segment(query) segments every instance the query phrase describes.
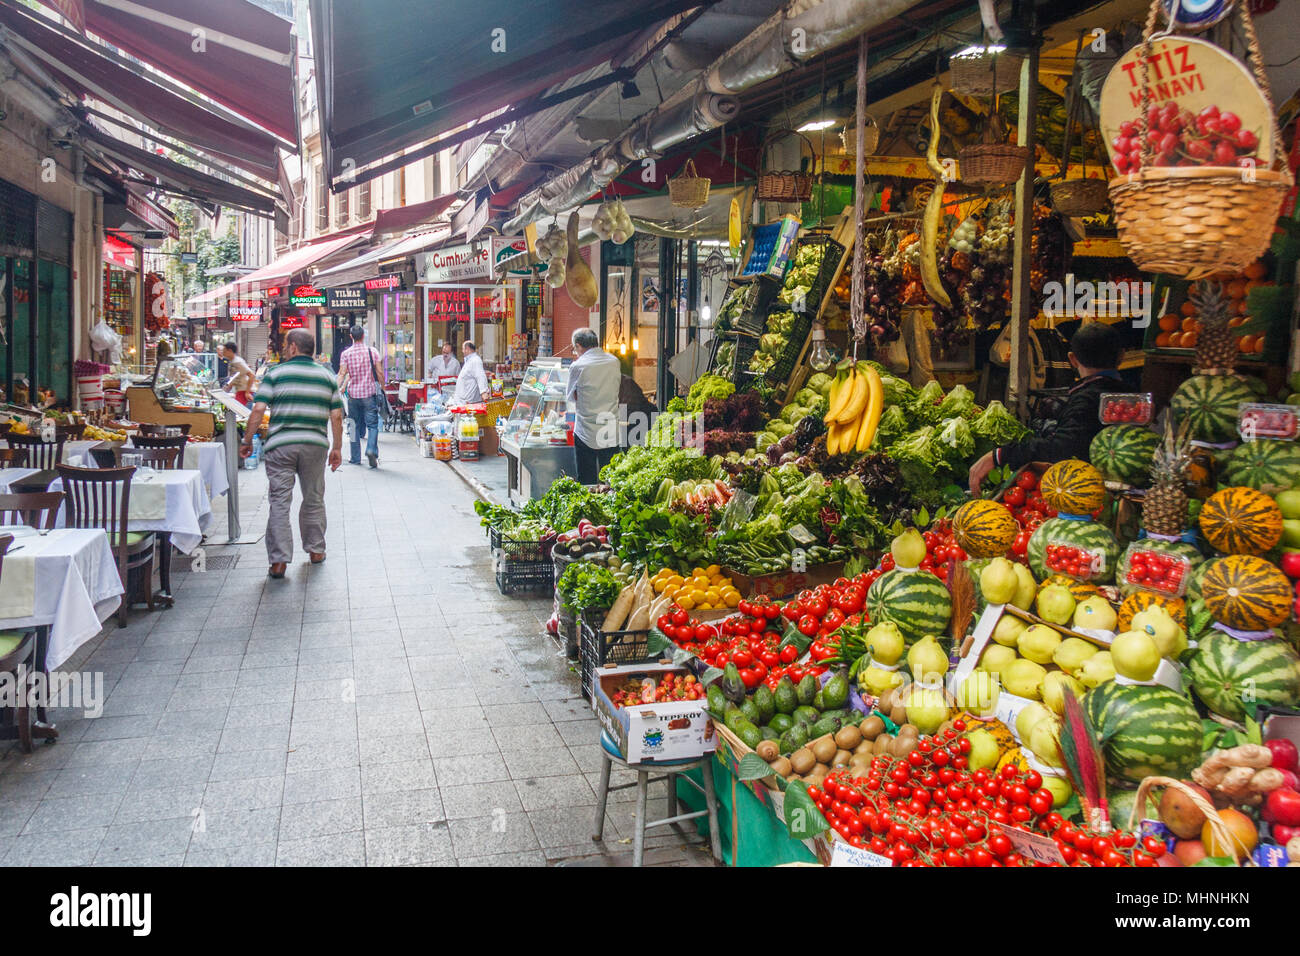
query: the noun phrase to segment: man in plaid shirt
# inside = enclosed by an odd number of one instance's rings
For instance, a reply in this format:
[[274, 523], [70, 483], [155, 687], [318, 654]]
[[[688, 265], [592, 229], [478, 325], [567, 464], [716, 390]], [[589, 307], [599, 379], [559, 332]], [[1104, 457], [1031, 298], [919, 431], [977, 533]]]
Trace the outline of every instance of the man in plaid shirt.
[[364, 329], [357, 324], [350, 329], [354, 344], [340, 355], [340, 386], [346, 390], [348, 401], [348, 414], [355, 425], [350, 445], [350, 464], [360, 464], [360, 443], [363, 436], [367, 438], [367, 458], [370, 468], [376, 468], [378, 459], [378, 400], [380, 357], [376, 350], [363, 344]]

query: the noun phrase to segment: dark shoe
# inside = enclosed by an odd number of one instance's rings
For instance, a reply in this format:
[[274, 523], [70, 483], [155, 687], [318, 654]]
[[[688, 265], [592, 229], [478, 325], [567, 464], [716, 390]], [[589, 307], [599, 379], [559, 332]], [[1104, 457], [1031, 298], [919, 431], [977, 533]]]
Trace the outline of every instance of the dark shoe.
[[316, 565], [324, 563], [327, 555], [323, 552], [319, 553], [310, 553], [310, 564]]
[[268, 577], [275, 579], [282, 579], [285, 575], [287, 565], [283, 562], [271, 564], [268, 571]]
[[369, 467], [373, 469], [377, 468], [377, 455], [368, 453], [367, 458], [369, 463]]
[[362, 463], [359, 459], [357, 460], [349, 460], [349, 464], [354, 465], [359, 465]]

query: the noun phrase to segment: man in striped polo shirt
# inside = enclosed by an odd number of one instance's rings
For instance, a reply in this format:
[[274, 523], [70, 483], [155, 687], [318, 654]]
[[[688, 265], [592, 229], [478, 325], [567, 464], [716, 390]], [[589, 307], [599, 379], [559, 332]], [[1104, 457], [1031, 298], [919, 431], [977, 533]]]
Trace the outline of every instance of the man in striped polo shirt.
[[[283, 578], [294, 548], [290, 518], [295, 476], [300, 486], [303, 498], [299, 514], [299, 527], [303, 546], [309, 553], [312, 565], [325, 561], [326, 514], [324, 500], [324, 468], [327, 460], [332, 471], [341, 466], [343, 404], [333, 371], [313, 361], [315, 338], [303, 328], [287, 332], [282, 361], [268, 370], [259, 386], [240, 450], [241, 459], [250, 456], [251, 442], [269, 408], [271, 413], [268, 437], [263, 449], [269, 488], [270, 512], [266, 535], [270, 578]], [[326, 435], [327, 423], [332, 433], [332, 446]]]

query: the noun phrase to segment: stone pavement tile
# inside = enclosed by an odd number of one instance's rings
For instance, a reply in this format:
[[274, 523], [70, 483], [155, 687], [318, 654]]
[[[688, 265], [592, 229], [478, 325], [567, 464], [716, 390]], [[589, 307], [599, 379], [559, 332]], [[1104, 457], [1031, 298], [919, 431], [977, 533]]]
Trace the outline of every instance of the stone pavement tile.
[[423, 736], [425, 732], [424, 722], [420, 714], [408, 715], [377, 714], [357, 717], [357, 730], [359, 738], [363, 741], [370, 737], [383, 737], [407, 734], [418, 734]]
[[180, 677], [184, 661], [171, 660], [169, 661], [140, 661], [129, 664], [122, 672], [121, 679], [151, 678], [158, 677]]
[[127, 696], [148, 696], [169, 698], [175, 690], [180, 675], [163, 675], [147, 677], [135, 677], [118, 681], [109, 697], [115, 694], [121, 694]]
[[244, 638], [237, 640], [229, 640], [225, 639], [218, 641], [209, 640], [206, 635], [201, 637], [194, 646], [190, 655], [190, 659], [199, 659], [216, 657], [227, 658], [241, 657], [246, 651], [248, 643], [246, 631]]
[[471, 867], [542, 867], [546, 865], [546, 857], [539, 851], [497, 854], [486, 856], [465, 857], [457, 859], [457, 866], [462, 868]]
[[517, 726], [527, 724], [549, 724], [551, 720], [545, 707], [539, 702], [525, 702], [527, 703], [486, 705], [483, 710], [492, 728]]
[[319, 680], [304, 680], [299, 678], [294, 686], [295, 690], [294, 699], [295, 703], [311, 701], [335, 701], [346, 702], [346, 696], [353, 686], [353, 678], [348, 677]]
[[291, 741], [287, 757], [287, 772], [294, 773], [317, 770], [356, 767], [360, 762], [358, 741], [354, 738], [327, 738], [325, 739], [295, 743]]
[[565, 742], [553, 725], [548, 722], [527, 724], [514, 726], [503, 726], [492, 721], [492, 734], [501, 750], [519, 751], [563, 747]]
[[362, 780], [362, 789], [364, 794], [388, 793], [401, 791], [430, 789], [438, 787], [438, 778], [435, 772], [435, 762], [426, 759], [368, 765], [361, 768]]
[[459, 695], [460, 689], [468, 689], [474, 686], [469, 674], [458, 661], [434, 668], [424, 668], [411, 671], [410, 677], [416, 690], [422, 692], [442, 692], [447, 699]]
[[481, 816], [499, 811], [510, 813], [523, 810], [512, 781], [494, 781], [493, 782], [453, 786], [444, 786], [440, 788], [444, 812], [448, 819], [457, 819]]
[[320, 720], [294, 720], [291, 725], [289, 744], [290, 749], [309, 743], [333, 742], [338, 743], [356, 742], [358, 736], [356, 719], [351, 713], [345, 713], [332, 719]]
[[445, 822], [376, 828], [367, 827], [365, 831], [366, 861], [368, 866], [438, 865], [453, 865], [455, 861], [451, 838]]
[[509, 779], [509, 773], [500, 755], [495, 753], [488, 754], [484, 753], [470, 756], [458, 756], [434, 759], [434, 765], [441, 787], [447, 787]]
[[166, 708], [166, 712], [180, 712], [224, 708], [228, 708], [234, 693], [233, 681], [227, 686], [203, 689], [183, 688], [177, 689], [171, 696]]
[[375, 764], [424, 759], [430, 757], [430, 747], [422, 731], [417, 733], [395, 734], [388, 736], [363, 735], [359, 736], [360, 750], [360, 761], [363, 766]]
[[185, 853], [190, 843], [192, 820], [188, 817], [116, 825], [109, 827], [94, 857], [94, 863], [101, 865], [113, 865], [132, 860], [153, 859], [170, 854]]
[[296, 678], [297, 664], [278, 666], [241, 669], [237, 674], [236, 689], [245, 689], [251, 686], [293, 686]]
[[27, 835], [36, 833], [112, 825], [123, 797], [122, 793], [110, 794], [95, 794], [71, 797], [49, 798], [42, 801], [28, 819], [20, 833]]
[[427, 738], [428, 754], [436, 758], [456, 757], [475, 755], [496, 755], [498, 751], [497, 743], [490, 731], [485, 728], [476, 727], [467, 729], [454, 729], [428, 733]]
[[264, 708], [269, 705], [281, 705], [292, 704], [295, 694], [295, 687], [292, 678], [287, 681], [235, 687], [231, 702], [231, 709], [250, 707]]
[[515, 785], [522, 804], [527, 811], [588, 805], [596, 802], [595, 794], [584, 776], [579, 773], [566, 776], [531, 778], [516, 781]]
[[[531, 811], [526, 814], [542, 849], [571, 846], [582, 846], [585, 840], [589, 851], [600, 845], [592, 839], [596, 807], [559, 808]], [[607, 812], [603, 836], [607, 840], [615, 840], [619, 833]]]
[[474, 690], [477, 701], [484, 705], [507, 704], [541, 699], [530, 684], [524, 684], [522, 680], [518, 683], [479, 685], [475, 685]]
[[194, 651], [198, 638], [186, 642], [176, 643], [169, 642], [150, 644], [148, 641], [137, 650], [135, 661], [170, 660], [186, 661]]
[[213, 810], [254, 809], [280, 806], [285, 787], [285, 777], [280, 775], [270, 777], [242, 779], [207, 783], [201, 799], [201, 804], [204, 808]]
[[93, 860], [109, 828], [105, 826], [89, 828], [41, 832], [14, 838], [2, 862], [5, 866], [16, 867], [33, 866], [50, 867], [88, 866]]
[[285, 772], [287, 757], [284, 747], [271, 749], [225, 752], [218, 751], [207, 779], [213, 782], [264, 777]]
[[575, 673], [570, 680], [538, 682], [530, 680], [529, 689], [538, 699], [544, 701], [570, 699], [579, 688], [578, 678]]
[[271, 807], [259, 809], [238, 809], [209, 811], [205, 807], [202, 817], [202, 825], [194, 825], [190, 848], [223, 848], [263, 844], [277, 841], [280, 827], [280, 808]]
[[293, 722], [311, 722], [349, 718], [355, 720], [358, 705], [343, 698], [316, 700], [295, 700], [293, 707]]
[[358, 715], [417, 715], [420, 711], [418, 702], [414, 691], [403, 693], [389, 693], [370, 696], [357, 696], [356, 707]]
[[283, 801], [285, 805], [338, 799], [362, 795], [361, 769], [353, 766], [323, 770], [286, 774], [284, 778]]
[[[72, 767], [61, 770], [51, 786], [53, 793], [61, 797], [85, 795], [121, 793], [127, 789], [132, 780], [140, 761], [93, 767]], [[11, 790], [10, 795], [16, 798], [23, 794]], [[29, 777], [34, 775], [21, 775], [21, 777]]]
[[581, 721], [566, 721], [555, 724], [555, 728], [563, 739], [564, 743], [570, 746], [578, 746], [586, 744], [598, 744], [601, 732], [601, 726], [594, 716], [589, 719]]
[[6, 800], [0, 803], [0, 837], [10, 837], [15, 836], [22, 832], [26, 824], [41, 803], [35, 799], [26, 799], [22, 800]]
[[[20, 776], [41, 771], [58, 771], [67, 766], [78, 743], [74, 741], [70, 742], [62, 740], [66, 724], [59, 722], [60, 742], [55, 746], [36, 744], [31, 754], [22, 754], [15, 741], [4, 757], [3, 764], [0, 764], [0, 773]], [[0, 799], [8, 798], [2, 785], [0, 785]]]
[[223, 729], [240, 728], [253, 728], [265, 726], [289, 726], [293, 716], [293, 704], [287, 700], [273, 703], [232, 705], [228, 710]]
[[195, 755], [143, 760], [131, 781], [131, 791], [166, 789], [172, 789], [190, 785], [206, 783], [215, 758], [214, 754]]
[[521, 780], [533, 777], [547, 777], [572, 775], [580, 772], [580, 768], [573, 760], [567, 748], [561, 746], [556, 748], [545, 748], [533, 750], [503, 751], [501, 755], [513, 780]]
[[297, 667], [299, 653], [297, 649], [256, 651], [252, 650], [250, 644], [250, 650], [244, 654], [241, 663], [241, 669], [278, 668], [288, 666]]
[[304, 625], [304, 630], [299, 644], [301, 664], [308, 651], [322, 650], [326, 648], [351, 647], [351, 627], [339, 625], [326, 621], [310, 622]]
[[223, 730], [218, 748], [218, 753], [228, 753], [245, 751], [278, 749], [282, 752], [287, 750], [289, 735], [289, 726], [281, 723], [261, 726], [237, 727], [228, 726]]
[[334, 834], [294, 841], [280, 842], [277, 847], [276, 866], [311, 867], [364, 866], [366, 862], [366, 847], [362, 831]]
[[[353, 664], [351, 656], [351, 648], [347, 649], [347, 657], [343, 656], [342, 649], [324, 648], [314, 652], [300, 652], [297, 681], [338, 680], [353, 677]], [[315, 657], [319, 655], [326, 659], [316, 660], [303, 660], [304, 657]]]
[[192, 655], [185, 663], [182, 673], [188, 674], [215, 671], [238, 670], [243, 657], [242, 653], [226, 653], [204, 656]]
[[[358, 701], [365, 697], [374, 697], [382, 695], [409, 694], [414, 698], [415, 685], [410, 674], [405, 672], [405, 658], [400, 659], [403, 669], [402, 673], [373, 677], [355, 677], [354, 692]], [[403, 707], [405, 713], [418, 714], [418, 701], [415, 707]], [[400, 647], [397, 653], [401, 654]]]
[[116, 813], [109, 822], [116, 824], [124, 824], [191, 816], [194, 810], [203, 806], [204, 784], [191, 784], [186, 786], [168, 789], [133, 791], [116, 807]]
[[161, 717], [156, 732], [160, 735], [180, 734], [214, 729], [219, 730], [225, 726], [228, 712], [227, 707], [165, 712]]
[[534, 850], [538, 849], [539, 845], [527, 815], [519, 812], [512, 813], [503, 811], [486, 816], [449, 820], [448, 825], [454, 850], [458, 859], [464, 857], [475, 857]]
[[363, 829], [362, 802], [360, 795], [337, 799], [285, 805], [280, 811], [280, 839], [286, 841], [304, 840], [314, 836], [346, 832]]
[[484, 708], [478, 706], [452, 706], [422, 710], [423, 725], [428, 733], [443, 733], [454, 730], [475, 729], [489, 730]]
[[426, 789], [367, 794], [363, 798], [364, 822], [366, 830], [384, 827], [431, 824], [446, 819], [438, 789]]
[[170, 695], [155, 696], [150, 694], [140, 695], [110, 694], [103, 708], [103, 717], [110, 717], [160, 715], [165, 711]]
[[569, 746], [569, 753], [582, 772], [587, 773], [598, 773], [602, 768], [604, 756], [604, 750], [599, 744], [593, 743]]
[[554, 701], [543, 701], [544, 708], [551, 721], [556, 723], [581, 720], [591, 720], [593, 715], [592, 705], [580, 697], [576, 697], [571, 699]]
[[191, 691], [196, 692], [219, 688], [224, 689], [232, 689], [236, 686], [239, 671], [234, 670], [223, 670], [219, 671], [206, 671], [181, 675], [178, 680], [174, 694], [184, 691]]
[[184, 859], [184, 865], [188, 867], [268, 867], [276, 865], [276, 843], [217, 848], [198, 847], [192, 839], [191, 845]]
[[180, 733], [150, 737], [144, 756], [145, 761], [161, 758], [191, 756], [216, 753], [223, 732], [219, 727]]

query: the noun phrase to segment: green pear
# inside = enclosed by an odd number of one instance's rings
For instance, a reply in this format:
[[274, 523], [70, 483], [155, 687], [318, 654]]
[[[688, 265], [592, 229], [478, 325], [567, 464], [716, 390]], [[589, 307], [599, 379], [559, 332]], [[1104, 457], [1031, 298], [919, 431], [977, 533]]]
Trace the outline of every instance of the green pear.
[[974, 670], [957, 688], [956, 699], [959, 707], [977, 716], [990, 716], [995, 713], [1000, 691], [1000, 682], [997, 675], [986, 671]]
[[1114, 679], [1116, 673], [1114, 663], [1110, 651], [1103, 650], [1096, 653], [1087, 658], [1076, 670], [1074, 676], [1086, 687], [1092, 689], [1097, 687]]
[[1021, 742], [1026, 742], [1033, 727], [1038, 721], [1051, 718], [1052, 714], [1046, 706], [1037, 702], [1033, 702], [1022, 708], [1018, 713], [1014, 722], [1016, 734]]
[[891, 543], [891, 553], [894, 558], [896, 567], [905, 568], [917, 568], [924, 559], [927, 553], [927, 548], [924, 540], [919, 532], [913, 527], [896, 536]]
[[865, 641], [871, 651], [872, 659], [879, 664], [888, 665], [896, 664], [903, 653], [906, 639], [894, 622], [885, 621], [875, 625], [866, 632]]
[[1141, 631], [1153, 638], [1162, 656], [1175, 661], [1187, 647], [1187, 638], [1184, 630], [1162, 605], [1153, 605], [1133, 616], [1129, 630]]
[[1013, 566], [1018, 582], [1015, 594], [1008, 603], [1023, 610], [1031, 610], [1038, 588], [1032, 572], [1027, 566], [1016, 562]]
[[1077, 601], [1073, 595], [1064, 585], [1050, 585], [1039, 591], [1036, 600], [1037, 615], [1047, 621], [1063, 625], [1069, 623], [1075, 611]]
[[1083, 663], [1099, 651], [1095, 645], [1084, 639], [1071, 636], [1060, 643], [1053, 653], [1053, 662], [1064, 671], [1073, 676], [1077, 676], [1076, 672]]
[[1073, 622], [1075, 628], [1113, 632], [1117, 624], [1118, 617], [1116, 612], [1109, 602], [1099, 595], [1089, 597], [1078, 603], [1074, 611]]
[[1043, 666], [1033, 661], [1023, 658], [1018, 658], [1001, 669], [1000, 676], [1003, 685], [1009, 693], [1032, 700], [1039, 700], [1041, 696], [1041, 686], [1047, 672]]
[[996, 738], [987, 730], [983, 728], [977, 728], [966, 734], [966, 738], [970, 741], [971, 747], [967, 757], [969, 770], [973, 772], [983, 769], [993, 769], [997, 764], [1001, 756], [1001, 751]]
[[1066, 804], [1073, 795], [1073, 790], [1071, 785], [1065, 777], [1043, 774], [1043, 787], [1050, 791], [1053, 797], [1053, 808], [1058, 809]]
[[1073, 693], [1077, 699], [1082, 700], [1086, 692], [1086, 688], [1075, 678], [1061, 671], [1051, 671], [1045, 676], [1042, 687], [1042, 699], [1049, 709], [1059, 716], [1063, 715], [1064, 709], [1064, 693]]
[[1147, 681], [1153, 677], [1159, 665], [1161, 658], [1160, 649], [1153, 637], [1143, 631], [1132, 630], [1117, 635], [1111, 645], [1110, 651], [1116, 674], [1135, 681]]
[[1049, 626], [1040, 624], [1029, 627], [1020, 635], [1017, 646], [1021, 656], [1038, 664], [1052, 663], [1055, 650], [1062, 642], [1059, 632]]
[[[1281, 545], [1286, 548], [1300, 548], [1300, 519], [1294, 518], [1284, 518]], [[1284, 495], [1300, 494], [1294, 490], [1289, 490], [1279, 495], [1279, 499]]]
[[1013, 563], [1004, 557], [994, 557], [980, 574], [980, 593], [989, 604], [1005, 604], [1015, 596], [1018, 582]]
[[999, 644], [1010, 647], [1015, 647], [1021, 634], [1026, 630], [1027, 625], [1018, 618], [1005, 613], [998, 621], [991, 638]]
[[1275, 500], [1285, 519], [1293, 520], [1300, 519], [1300, 488], [1291, 488], [1280, 492], [1275, 496]]
[[1059, 744], [1059, 724], [1055, 717], [1036, 721], [1030, 732], [1027, 744], [1028, 748], [1041, 763], [1054, 767], [1062, 767], [1064, 763], [1060, 753]]
[[981, 656], [978, 669], [994, 675], [999, 675], [1006, 666], [1018, 659], [1016, 649], [998, 644], [989, 644]]
[[948, 668], [949, 662], [948, 658], [934, 637], [928, 635], [915, 643], [908, 651], [907, 656], [908, 666], [914, 680], [929, 684], [940, 683]]
[[904, 700], [907, 722], [915, 725], [921, 734], [933, 734], [951, 714], [943, 688], [922, 687], [914, 682], [906, 688]]

